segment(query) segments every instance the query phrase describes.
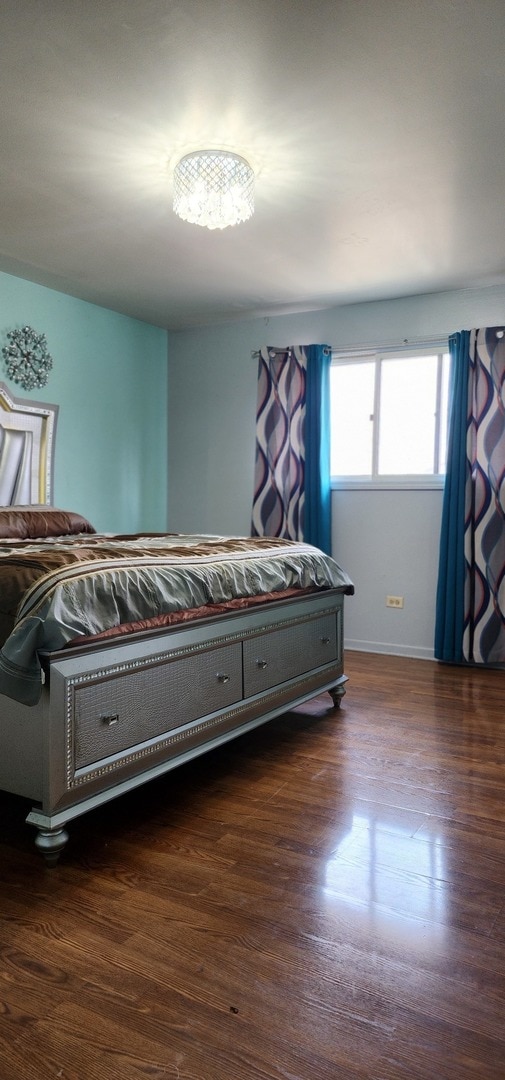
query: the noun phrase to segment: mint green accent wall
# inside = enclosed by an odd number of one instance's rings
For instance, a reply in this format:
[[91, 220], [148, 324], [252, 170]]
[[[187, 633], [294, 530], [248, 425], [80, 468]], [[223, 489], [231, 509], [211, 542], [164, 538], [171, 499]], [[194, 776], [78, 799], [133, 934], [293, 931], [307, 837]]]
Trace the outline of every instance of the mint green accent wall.
[[54, 365], [45, 388], [28, 392], [7, 378], [3, 355], [0, 355], [0, 378], [16, 396], [59, 404], [56, 447], [53, 502], [58, 506], [83, 512], [99, 531], [162, 531], [166, 529], [167, 473], [167, 335], [165, 331], [58, 292], [0, 272], [0, 348], [7, 343], [7, 331], [27, 325], [45, 334]]

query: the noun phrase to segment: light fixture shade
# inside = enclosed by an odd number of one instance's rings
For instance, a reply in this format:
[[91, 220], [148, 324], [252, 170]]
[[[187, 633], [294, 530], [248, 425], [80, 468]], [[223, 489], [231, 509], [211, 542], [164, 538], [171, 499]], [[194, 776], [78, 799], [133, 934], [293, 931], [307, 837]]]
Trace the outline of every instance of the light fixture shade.
[[183, 157], [176, 166], [174, 172], [173, 205], [174, 212], [185, 221], [212, 229], [222, 229], [250, 219], [254, 211], [254, 171], [244, 158], [229, 152], [215, 150], [196, 151]]

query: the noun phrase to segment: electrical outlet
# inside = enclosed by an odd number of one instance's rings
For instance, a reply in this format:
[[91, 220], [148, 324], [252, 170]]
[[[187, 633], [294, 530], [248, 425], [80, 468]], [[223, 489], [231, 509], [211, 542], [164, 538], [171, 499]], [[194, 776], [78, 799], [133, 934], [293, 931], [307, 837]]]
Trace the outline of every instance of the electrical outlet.
[[403, 608], [404, 604], [404, 600], [403, 596], [386, 595], [386, 606], [399, 609]]

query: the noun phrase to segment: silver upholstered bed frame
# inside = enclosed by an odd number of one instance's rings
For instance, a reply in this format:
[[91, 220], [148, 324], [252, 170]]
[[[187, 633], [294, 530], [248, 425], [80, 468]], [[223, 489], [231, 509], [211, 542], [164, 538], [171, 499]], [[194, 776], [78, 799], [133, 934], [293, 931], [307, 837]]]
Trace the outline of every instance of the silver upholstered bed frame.
[[[26, 820], [37, 827], [36, 844], [50, 866], [55, 864], [68, 838], [66, 825], [75, 817], [280, 714], [323, 691], [329, 691], [337, 706], [346, 690], [343, 669], [343, 620], [344, 588], [262, 605], [247, 610], [165, 629], [53, 653], [42, 658], [46, 678], [40, 702], [31, 708], [0, 695], [0, 789], [28, 798], [33, 805]], [[4, 504], [51, 502], [52, 464], [57, 407], [16, 400], [0, 383], [0, 473]]]

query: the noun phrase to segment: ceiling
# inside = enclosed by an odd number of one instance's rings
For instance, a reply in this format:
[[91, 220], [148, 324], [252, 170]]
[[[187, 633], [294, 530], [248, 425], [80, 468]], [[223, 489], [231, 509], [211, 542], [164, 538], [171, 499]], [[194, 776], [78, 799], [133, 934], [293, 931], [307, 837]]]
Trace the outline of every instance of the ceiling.
[[[495, 0], [1, 0], [0, 15], [0, 269], [169, 329], [446, 290], [505, 283], [505, 2]], [[256, 211], [251, 221], [219, 232], [181, 222], [172, 212], [172, 170], [179, 157], [193, 149], [214, 147], [237, 150], [256, 170]]]

